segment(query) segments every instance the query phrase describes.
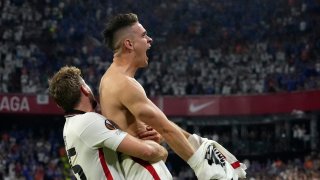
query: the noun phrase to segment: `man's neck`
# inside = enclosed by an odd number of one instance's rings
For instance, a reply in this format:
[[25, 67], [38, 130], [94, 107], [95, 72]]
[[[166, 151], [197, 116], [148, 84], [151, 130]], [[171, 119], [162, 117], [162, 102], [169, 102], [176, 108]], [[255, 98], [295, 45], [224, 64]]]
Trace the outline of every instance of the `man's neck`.
[[77, 106], [79, 107], [75, 107], [74, 110], [76, 110], [86, 112], [94, 112], [94, 109], [87, 107], [88, 108], [81, 107]]
[[86, 112], [94, 112], [94, 109], [93, 109], [89, 99], [88, 98], [84, 98], [83, 95], [80, 100], [80, 103], [76, 106], [73, 108], [76, 110], [78, 110]]
[[115, 70], [119, 71], [124, 74], [130, 77], [134, 77], [136, 72], [138, 68], [133, 64], [133, 60], [123, 58], [119, 57], [114, 57], [112, 65], [113, 69], [117, 69]]

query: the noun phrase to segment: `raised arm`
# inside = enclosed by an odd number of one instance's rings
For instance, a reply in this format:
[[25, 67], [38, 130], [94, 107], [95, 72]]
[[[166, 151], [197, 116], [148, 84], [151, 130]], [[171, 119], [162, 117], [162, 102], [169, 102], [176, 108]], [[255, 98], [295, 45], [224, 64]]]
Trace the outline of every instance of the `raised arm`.
[[190, 144], [187, 139], [184, 135], [179, 128], [171, 123], [160, 109], [151, 101], [147, 97], [141, 85], [133, 81], [129, 81], [124, 89], [125, 89], [125, 93], [121, 93], [120, 100], [123, 104], [135, 117], [135, 118], [140, 120], [144, 122], [152, 127], [159, 132], [166, 141], [169, 146], [173, 149], [173, 151], [186, 161], [193, 155], [194, 151], [193, 147]]

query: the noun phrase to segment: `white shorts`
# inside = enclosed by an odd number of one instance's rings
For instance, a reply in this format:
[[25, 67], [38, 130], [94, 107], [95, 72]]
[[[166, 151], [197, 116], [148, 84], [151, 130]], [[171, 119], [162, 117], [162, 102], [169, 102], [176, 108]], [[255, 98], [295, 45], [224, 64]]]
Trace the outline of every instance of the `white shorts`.
[[171, 174], [163, 161], [160, 161], [156, 163], [152, 163], [152, 164], [146, 161], [136, 158], [132, 157], [122, 154], [120, 158], [121, 166], [122, 166], [125, 179], [130, 180], [154, 180], [171, 180], [173, 179]]

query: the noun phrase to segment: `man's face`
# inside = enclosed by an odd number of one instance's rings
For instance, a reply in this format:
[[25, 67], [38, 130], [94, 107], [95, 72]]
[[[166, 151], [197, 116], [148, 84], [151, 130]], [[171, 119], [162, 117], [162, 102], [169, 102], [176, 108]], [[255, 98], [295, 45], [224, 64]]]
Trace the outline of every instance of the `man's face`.
[[143, 26], [139, 23], [137, 23], [132, 26], [133, 37], [132, 42], [133, 40], [133, 48], [136, 55], [135, 59], [139, 60], [138, 61], [138, 67], [144, 67], [148, 65], [148, 58], [146, 53], [148, 49], [150, 49], [152, 41], [152, 39], [148, 36], [146, 31]]

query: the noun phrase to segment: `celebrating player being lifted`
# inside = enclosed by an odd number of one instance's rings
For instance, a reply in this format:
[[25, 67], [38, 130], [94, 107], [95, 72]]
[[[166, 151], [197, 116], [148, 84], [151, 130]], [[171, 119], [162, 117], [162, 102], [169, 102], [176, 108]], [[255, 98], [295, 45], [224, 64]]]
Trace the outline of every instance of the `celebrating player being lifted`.
[[[103, 33], [106, 44], [114, 53], [113, 62], [102, 77], [99, 90], [100, 97], [101, 111], [104, 116], [115, 121], [121, 129], [136, 137], [152, 132], [156, 140], [158, 140], [157, 132], [159, 132], [173, 151], [189, 164], [194, 171], [198, 179], [224, 179], [228, 177], [227, 167], [220, 164], [210, 163], [214, 154], [210, 152], [206, 160], [205, 155], [210, 143], [199, 143], [197, 146], [192, 146], [188, 140], [193, 138], [189, 133], [183, 131], [173, 123], [169, 121], [162, 111], [148, 99], [143, 88], [134, 78], [136, 71], [140, 68], [146, 67], [148, 64], [147, 50], [151, 47], [152, 40], [147, 34], [147, 32], [139, 22], [135, 14], [130, 13], [128, 14], [120, 14], [111, 19], [108, 23]], [[152, 175], [148, 170], [135, 160], [127, 156], [123, 156], [121, 160], [125, 170], [125, 176], [134, 179], [151, 179]], [[163, 162], [150, 164], [154, 169], [159, 170], [158, 176], [162, 179], [170, 179], [171, 176], [166, 175], [168, 171]], [[194, 140], [200, 142], [200, 139], [194, 137]], [[150, 130], [150, 126], [156, 130]]]

